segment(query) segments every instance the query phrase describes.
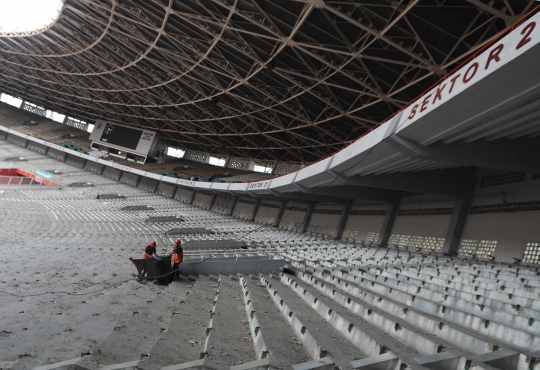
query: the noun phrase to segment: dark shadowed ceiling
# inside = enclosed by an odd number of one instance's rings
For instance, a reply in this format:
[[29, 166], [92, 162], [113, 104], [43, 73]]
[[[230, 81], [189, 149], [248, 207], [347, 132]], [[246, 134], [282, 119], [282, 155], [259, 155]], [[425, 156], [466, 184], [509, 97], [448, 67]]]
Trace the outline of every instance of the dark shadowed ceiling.
[[24, 37], [0, 37], [0, 90], [65, 114], [91, 122], [100, 119], [161, 131], [170, 145], [228, 156], [238, 156], [256, 159], [309, 162], [334, 152], [355, 139], [408, 102], [530, 10], [535, 3], [524, 0], [367, 0], [361, 1], [277, 0], [67, 0], [62, 15], [55, 25], [43, 33]]

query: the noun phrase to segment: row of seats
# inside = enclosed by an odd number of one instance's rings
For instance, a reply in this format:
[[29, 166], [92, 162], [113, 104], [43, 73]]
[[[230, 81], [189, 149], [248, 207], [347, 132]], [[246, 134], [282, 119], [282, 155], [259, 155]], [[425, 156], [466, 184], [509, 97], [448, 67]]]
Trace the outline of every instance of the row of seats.
[[[439, 253], [418, 252], [329, 239], [313, 233], [303, 234], [206, 210], [114, 181], [0, 140], [0, 168], [9, 164], [2, 159], [21, 155], [28, 160], [16, 164], [29, 171], [36, 168], [61, 170], [62, 189], [5, 189], [0, 196], [0, 226], [5, 234], [0, 246], [10, 262], [0, 266], [1, 290], [23, 295], [58, 291], [89, 295], [46, 294], [22, 298], [0, 294], [0, 361], [6, 369], [100, 368], [128, 363], [130, 368], [151, 369], [174, 366], [240, 367], [247, 369], [261, 366], [261, 360], [283, 369], [302, 364], [303, 369], [325, 366], [353, 369], [391, 368], [396, 369], [539, 369], [540, 270], [536, 268], [445, 256]], [[170, 251], [176, 236], [166, 234], [171, 228], [205, 227], [215, 234], [193, 233], [180, 236], [184, 242], [204, 240], [241, 240], [248, 249], [233, 246], [224, 252], [218, 248], [186, 249], [186, 258], [201, 260], [214, 256], [234, 258], [247, 257], [286, 258], [286, 269], [275, 274], [195, 276], [167, 286], [135, 283], [129, 257], [139, 257], [145, 244], [156, 239], [160, 255]], [[146, 222], [151, 217], [181, 216], [182, 221]], [[123, 194], [123, 199], [97, 199], [97, 194]], [[94, 186], [74, 189], [69, 183], [88, 181]], [[151, 206], [148, 210], [124, 211], [124, 206]]]
[[[89, 133], [85, 132], [73, 127], [67, 126], [43, 117], [39, 117], [34, 114], [8, 105], [0, 102], [0, 121], [4, 123], [3, 126], [11, 128], [23, 133], [78, 151], [90, 151]], [[134, 168], [163, 175], [185, 179], [190, 178], [196, 178], [200, 181], [239, 182], [252, 182], [275, 177], [274, 175], [258, 173], [234, 168], [224, 168], [185, 159], [168, 158], [165, 162], [143, 164], [111, 156], [107, 156], [108, 160]]]
[[227, 168], [219, 167], [186, 159], [172, 159], [168, 158], [164, 163], [149, 163], [145, 164], [137, 163], [113, 157], [107, 159], [121, 164], [138, 169], [163, 175], [185, 179], [197, 178], [198, 181], [215, 182], [249, 182], [272, 177], [272, 175], [256, 173], [248, 171], [232, 168]]
[[89, 134], [76, 128], [64, 125], [46, 118], [37, 116], [34, 114], [11, 106], [4, 103], [0, 103], [0, 119], [1, 125], [32, 136], [54, 143], [62, 143], [68, 146], [82, 149], [88, 151], [90, 147]]
[[234, 182], [248, 182], [261, 181], [277, 177], [277, 175], [274, 175], [266, 173], [245, 173], [247, 174], [235, 175], [237, 176], [224, 177], [220, 179], [224, 181], [233, 183]]

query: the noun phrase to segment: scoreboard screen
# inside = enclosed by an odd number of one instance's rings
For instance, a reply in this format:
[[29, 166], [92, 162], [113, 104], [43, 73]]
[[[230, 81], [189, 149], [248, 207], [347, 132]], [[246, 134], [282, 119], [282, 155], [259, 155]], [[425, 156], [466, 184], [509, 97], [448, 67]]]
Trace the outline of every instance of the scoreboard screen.
[[138, 129], [129, 128], [124, 126], [115, 125], [110, 123], [106, 123], [106, 125], [101, 136], [100, 141], [119, 146], [134, 150], [136, 149], [141, 138], [143, 131]]

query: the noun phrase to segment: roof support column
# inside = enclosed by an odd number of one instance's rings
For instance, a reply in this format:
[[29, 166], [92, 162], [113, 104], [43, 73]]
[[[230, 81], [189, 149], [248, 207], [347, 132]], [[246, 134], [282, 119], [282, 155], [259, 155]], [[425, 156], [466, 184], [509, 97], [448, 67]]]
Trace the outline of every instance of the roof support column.
[[217, 198], [218, 193], [214, 193], [212, 196], [209, 207], [209, 210], [212, 210], [213, 207]]
[[459, 248], [460, 243], [467, 219], [470, 207], [472, 201], [472, 197], [465, 197], [456, 201], [450, 222], [446, 233], [445, 240], [443, 246], [442, 252], [451, 254], [453, 253], [457, 253]]
[[189, 202], [189, 204], [193, 204], [195, 198], [198, 192], [198, 190], [194, 189], [193, 188], [193, 192], [191, 198]]
[[395, 203], [391, 203], [388, 208], [386, 212], [385, 217], [379, 238], [378, 244], [386, 246], [388, 243], [392, 230], [395, 220], [397, 216], [400, 205], [400, 201]]
[[284, 215], [284, 213], [287, 207], [287, 201], [282, 201], [281, 204], [275, 219], [274, 224], [273, 226], [277, 228], [278, 228], [282, 219]]
[[250, 220], [250, 221], [254, 221], [259, 210], [262, 200], [263, 199], [257, 199], [251, 215]]
[[306, 210], [302, 226], [300, 231], [301, 233], [305, 233], [308, 227], [312, 217], [315, 206], [315, 203], [309, 203], [308, 206], [307, 210]]
[[342, 236], [346, 226], [351, 208], [352, 206], [353, 205], [349, 204], [344, 206], [341, 212], [340, 218], [334, 234], [334, 239], [341, 239]]
[[230, 215], [232, 215], [234, 211], [234, 209], [235, 209], [238, 202], [239, 196], [234, 196], [233, 198], [233, 202], [230, 209], [227, 214]]

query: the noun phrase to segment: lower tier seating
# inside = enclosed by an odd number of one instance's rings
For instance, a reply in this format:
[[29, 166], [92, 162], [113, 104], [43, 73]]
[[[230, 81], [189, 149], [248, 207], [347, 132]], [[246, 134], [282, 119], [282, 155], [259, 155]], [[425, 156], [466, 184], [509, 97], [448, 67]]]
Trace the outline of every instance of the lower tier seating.
[[[0, 168], [9, 164], [4, 158], [23, 156], [26, 160], [16, 164], [26, 171], [39, 168], [60, 170], [62, 188], [4, 188], [0, 198], [0, 225], [3, 235], [0, 246], [5, 258], [0, 270], [0, 369], [170, 369], [206, 368], [239, 370], [259, 368], [298, 369], [453, 369], [499, 369], [503, 370], [540, 369], [540, 268], [484, 262], [432, 253], [410, 251], [327, 239], [314, 234], [300, 234], [212, 212], [118, 182], [0, 140]], [[173, 228], [210, 229], [214, 234], [193, 232], [180, 236], [186, 245], [185, 259], [200, 261], [213, 256], [237, 259], [285, 257], [286, 267], [273, 273], [219, 274], [191, 274], [167, 286], [155, 285], [150, 281], [136, 282], [130, 257], [140, 258], [144, 244], [156, 239], [158, 255], [170, 252], [177, 236], [166, 233]], [[217, 240], [243, 241], [225, 250]], [[91, 182], [90, 187], [68, 187], [72, 182]], [[98, 198], [97, 194], [122, 194], [123, 198]], [[153, 217], [167, 221], [145, 222]], [[189, 248], [189, 244], [206, 246]], [[177, 221], [170, 216], [182, 216]]]

